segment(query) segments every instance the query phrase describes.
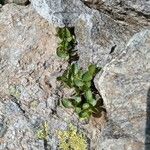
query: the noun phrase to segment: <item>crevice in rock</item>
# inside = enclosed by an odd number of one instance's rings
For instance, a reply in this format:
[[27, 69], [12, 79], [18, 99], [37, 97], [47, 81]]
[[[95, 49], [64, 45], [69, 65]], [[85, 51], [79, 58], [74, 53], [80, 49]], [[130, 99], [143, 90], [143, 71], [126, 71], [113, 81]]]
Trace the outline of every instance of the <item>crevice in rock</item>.
[[25, 2], [25, 6], [29, 5], [31, 2], [28, 0], [29, 1]]
[[[95, 9], [109, 16], [113, 19], [117, 21], [121, 21], [129, 24], [139, 24], [139, 23], [144, 25], [147, 26], [150, 24], [150, 15], [148, 14], [146, 14], [140, 11], [138, 11], [133, 8], [128, 8], [124, 6], [124, 8], [121, 3], [119, 6], [120, 7], [112, 7], [108, 6], [103, 3], [96, 3], [88, 2], [84, 2], [84, 3], [87, 7]], [[121, 11], [120, 9], [121, 7]]]
[[0, 4], [3, 5], [5, 4], [5, 0], [0, 0]]
[[11, 96], [11, 101], [17, 105], [17, 107], [18, 107], [25, 118], [29, 119], [29, 118], [26, 113], [26, 112], [22, 107], [19, 101], [13, 96]]
[[136, 13], [138, 17], [139, 16], [144, 17], [146, 19], [150, 19], [150, 15], [144, 13], [140, 11], [138, 11], [133, 8], [124, 8], [126, 12], [127, 11], [128, 11]]
[[130, 139], [132, 137], [127, 133], [117, 124], [111, 120], [109, 120], [108, 124], [107, 122], [107, 127], [104, 129], [103, 136], [108, 138], [109, 139], [115, 139], [126, 138]]
[[110, 54], [114, 53], [115, 49], [117, 46], [118, 45], [114, 45], [111, 49], [112, 50], [108, 53]]
[[2, 138], [5, 134], [6, 133], [8, 128], [5, 122], [4, 123], [4, 119], [3, 122], [0, 123], [0, 138]]
[[46, 139], [43, 140], [44, 144], [44, 150], [48, 150], [48, 143]]

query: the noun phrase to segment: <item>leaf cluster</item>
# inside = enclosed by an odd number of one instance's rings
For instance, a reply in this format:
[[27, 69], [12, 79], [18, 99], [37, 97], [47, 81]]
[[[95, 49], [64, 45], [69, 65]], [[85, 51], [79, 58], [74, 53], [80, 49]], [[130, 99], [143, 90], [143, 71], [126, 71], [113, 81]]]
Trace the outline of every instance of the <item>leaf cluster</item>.
[[72, 31], [68, 29], [70, 28], [65, 27], [63, 28], [58, 28], [57, 35], [60, 39], [60, 42], [57, 49], [57, 55], [61, 58], [66, 59], [64, 60], [69, 60], [73, 57], [76, 56], [76, 51], [73, 51], [74, 48], [76, 44], [75, 37], [71, 32]]
[[74, 108], [75, 112], [79, 115], [80, 118], [84, 119], [88, 119], [92, 114], [92, 113], [96, 111], [95, 109], [96, 109], [95, 107], [97, 103], [97, 101], [95, 95], [95, 88], [92, 87], [94, 87], [93, 80], [95, 76], [100, 70], [101, 69], [92, 64], [89, 66], [87, 71], [83, 71], [82, 67], [81, 69], [77, 64], [73, 64], [69, 66], [69, 69], [64, 72], [63, 75], [57, 78], [60, 81], [65, 85], [70, 88], [74, 88], [74, 92], [71, 98], [67, 98], [63, 99], [62, 103], [64, 107], [69, 108]]
[[0, 4], [3, 5], [5, 4], [5, 0], [0, 0]]

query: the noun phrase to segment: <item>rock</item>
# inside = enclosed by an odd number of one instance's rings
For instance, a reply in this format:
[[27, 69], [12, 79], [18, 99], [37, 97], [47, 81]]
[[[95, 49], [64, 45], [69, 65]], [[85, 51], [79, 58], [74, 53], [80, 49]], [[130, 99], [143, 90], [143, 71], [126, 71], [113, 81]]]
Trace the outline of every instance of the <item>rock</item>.
[[[125, 50], [117, 58], [113, 60], [104, 67], [103, 71], [100, 76], [98, 84], [98, 87], [104, 101], [108, 115], [109, 120], [108, 125], [103, 132], [102, 136], [102, 140], [99, 145], [101, 150], [105, 147], [114, 147], [112, 148], [107, 148], [111, 150], [116, 149], [115, 147], [127, 147], [121, 150], [133, 149], [140, 150], [144, 150], [144, 144], [146, 145], [150, 143], [149, 123], [149, 107], [150, 99], [149, 95], [150, 89], [150, 36], [150, 30], [144, 30], [139, 33], [134, 35], [129, 41], [127, 45]], [[133, 146], [133, 144], [127, 144], [126, 140], [132, 143], [138, 142], [139, 143], [137, 148], [130, 148], [129, 145]]]
[[29, 4], [29, 0], [5, 0], [5, 4], [10, 3], [14, 3], [18, 5], [25, 5]]
[[[42, 18], [33, 10], [31, 6], [27, 6], [25, 7], [13, 4], [7, 4], [2, 7], [0, 14], [0, 86], [0, 150], [4, 150], [6, 149], [10, 150], [15, 149], [22, 150], [20, 149], [32, 150], [30, 149], [39, 150], [45, 150], [43, 140], [39, 140], [37, 137], [37, 132], [41, 129], [42, 123], [47, 122], [50, 129], [50, 135], [46, 146], [51, 148], [49, 149], [57, 150], [58, 141], [56, 133], [60, 129], [66, 129], [67, 125], [63, 118], [57, 116], [57, 104], [59, 99], [59, 91], [58, 87], [59, 83], [57, 83], [56, 78], [61, 74], [68, 64], [63, 61], [57, 57], [56, 53], [57, 43], [56, 32], [54, 27]], [[64, 113], [64, 109], [59, 110], [60, 114]]]
[[[89, 7], [92, 8], [99, 10], [101, 12], [110, 16], [115, 20], [121, 21], [119, 22], [125, 22], [123, 21], [130, 23], [130, 24], [138, 22], [143, 23], [149, 23], [150, 19], [150, 10], [149, 12], [150, 5], [149, 1], [145, 0], [141, 1], [142, 0], [130, 1], [132, 0], [125, 1], [119, 0], [115, 1], [117, 0], [80, 0], [83, 2]], [[134, 21], [132, 20], [136, 20], [136, 22]]]
[[149, 18], [149, 10], [150, 4], [145, 0], [144, 2], [138, 1], [136, 3], [129, 1], [125, 2], [117, 1], [112, 1], [106, 0], [108, 1], [94, 0], [67, 0], [63, 1], [59, 0], [31, 0], [31, 2], [36, 11], [47, 20], [52, 23], [56, 26], [60, 26], [61, 27], [66, 25], [74, 27], [76, 36], [78, 43], [77, 50], [78, 48], [80, 58], [79, 63], [82, 67], [86, 67], [89, 63], [95, 63], [100, 66], [104, 66], [114, 58], [120, 54], [125, 47], [129, 39], [136, 33], [141, 31], [142, 29], [149, 28], [150, 23]]
[[5, 123], [5, 127], [2, 129], [7, 128], [7, 130], [3, 135], [0, 140], [0, 150], [10, 149], [19, 149], [17, 150], [26, 149], [31, 149], [40, 150], [38, 149], [44, 150], [44, 147], [42, 141], [38, 141], [35, 135], [34, 131], [31, 126], [27, 119], [22, 113], [18, 107], [15, 103], [9, 100], [2, 101], [2, 98], [0, 101], [0, 116], [3, 115], [3, 122]]
[[[99, 80], [98, 85], [99, 90], [102, 95], [108, 113], [109, 121], [102, 133], [94, 131], [95, 138], [100, 141], [94, 144], [97, 146], [96, 150], [111, 150], [115, 149], [134, 150], [142, 150], [144, 147], [144, 140], [149, 144], [149, 137], [148, 130], [149, 120], [146, 116], [146, 110], [149, 106], [146, 101], [148, 101], [147, 94], [149, 83], [149, 34], [150, 23], [149, 20], [149, 3], [145, 1], [141, 1], [119, 4], [115, 0], [110, 1], [106, 0], [101, 4], [94, 1], [86, 2], [83, 0], [31, 0], [33, 6], [42, 17], [41, 17], [29, 6], [24, 7], [13, 4], [4, 5], [0, 10], [0, 30], [1, 34], [0, 39], [0, 106], [0, 150], [9, 149], [7, 150], [18, 149], [32, 149], [39, 150], [50, 149], [54, 150], [58, 149], [57, 131], [61, 129], [65, 130], [70, 122], [78, 126], [79, 130], [83, 125], [70, 110], [65, 110], [58, 106], [59, 99], [63, 97], [63, 92], [60, 91], [59, 84], [56, 79], [66, 68], [68, 64], [56, 57], [57, 40], [55, 26], [63, 27], [68, 26], [74, 27], [76, 38], [78, 43], [77, 47], [80, 58], [78, 63], [85, 68], [90, 63], [95, 63], [101, 66], [105, 66], [102, 75]], [[37, 138], [37, 132], [45, 121], [48, 124], [50, 135], [45, 146], [43, 139], [42, 141]], [[147, 135], [143, 132], [147, 124], [146, 130]], [[95, 134], [100, 134], [100, 138]]]

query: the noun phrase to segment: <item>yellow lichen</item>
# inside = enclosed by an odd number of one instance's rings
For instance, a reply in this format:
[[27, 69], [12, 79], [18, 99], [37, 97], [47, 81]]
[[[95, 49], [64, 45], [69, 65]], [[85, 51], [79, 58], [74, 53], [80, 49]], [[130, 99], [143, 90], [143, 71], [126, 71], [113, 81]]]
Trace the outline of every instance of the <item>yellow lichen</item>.
[[37, 135], [38, 139], [43, 140], [47, 140], [49, 133], [48, 125], [47, 122], [44, 122], [44, 123], [42, 127], [37, 133]]
[[65, 131], [58, 131], [58, 138], [60, 142], [59, 147], [62, 150], [87, 150], [87, 146], [88, 146], [85, 136], [82, 135], [84, 134], [78, 133], [76, 128], [72, 126], [70, 126], [69, 130]]

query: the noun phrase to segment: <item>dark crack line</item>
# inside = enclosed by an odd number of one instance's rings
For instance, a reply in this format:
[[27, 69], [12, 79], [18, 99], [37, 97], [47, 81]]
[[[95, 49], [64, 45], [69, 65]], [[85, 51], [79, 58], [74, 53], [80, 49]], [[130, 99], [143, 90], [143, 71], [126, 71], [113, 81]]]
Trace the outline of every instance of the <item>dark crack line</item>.
[[28, 119], [29, 121], [29, 118], [26, 113], [26, 112], [22, 107], [20, 103], [18, 101], [13, 95], [11, 100], [13, 100], [11, 101], [15, 103], [22, 113], [24, 117]]
[[44, 150], [48, 150], [48, 143], [46, 139], [43, 140], [44, 144]]
[[123, 10], [128, 11], [135, 12], [137, 15], [143, 17], [147, 19], [150, 19], [150, 15], [148, 14], [146, 14], [140, 11], [138, 11], [133, 8], [126, 8]]
[[114, 45], [111, 49], [112, 50], [108, 53], [110, 54], [114, 53], [115, 49], [117, 46], [118, 45]]

